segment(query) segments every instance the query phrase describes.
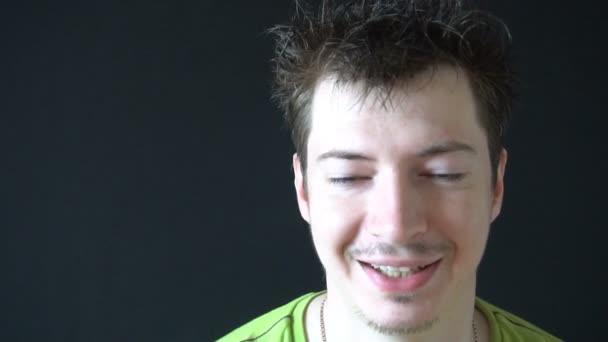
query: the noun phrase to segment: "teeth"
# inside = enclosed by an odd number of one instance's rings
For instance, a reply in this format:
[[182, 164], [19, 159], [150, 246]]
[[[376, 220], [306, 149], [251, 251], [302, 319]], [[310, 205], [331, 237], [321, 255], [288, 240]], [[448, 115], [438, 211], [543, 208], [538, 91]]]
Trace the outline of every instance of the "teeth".
[[395, 278], [404, 277], [411, 275], [421, 270], [423, 267], [412, 267], [414, 268], [406, 267], [397, 267], [381, 265], [370, 264], [373, 268], [379, 271], [385, 275], [389, 277]]

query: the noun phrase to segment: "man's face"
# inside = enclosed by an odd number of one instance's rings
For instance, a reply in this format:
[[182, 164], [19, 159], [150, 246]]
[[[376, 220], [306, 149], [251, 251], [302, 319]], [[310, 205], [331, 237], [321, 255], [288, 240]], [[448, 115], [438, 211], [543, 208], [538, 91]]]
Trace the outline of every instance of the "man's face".
[[337, 87], [332, 79], [323, 80], [315, 91], [312, 109], [312, 124], [308, 145], [306, 182], [303, 178], [298, 157], [294, 156], [295, 183], [300, 210], [305, 220], [309, 221], [316, 250], [325, 269], [330, 300], [358, 314], [378, 326], [391, 329], [419, 327], [437, 319], [454, 307], [473, 299], [477, 268], [484, 250], [491, 221], [499, 214], [501, 204], [506, 151], [501, 155], [496, 182], [492, 185], [492, 176], [486, 136], [478, 121], [474, 99], [464, 72], [448, 67], [438, 67], [434, 73], [424, 73], [406, 85], [396, 86], [389, 101], [384, 102], [373, 93], [365, 98], [356, 84]]

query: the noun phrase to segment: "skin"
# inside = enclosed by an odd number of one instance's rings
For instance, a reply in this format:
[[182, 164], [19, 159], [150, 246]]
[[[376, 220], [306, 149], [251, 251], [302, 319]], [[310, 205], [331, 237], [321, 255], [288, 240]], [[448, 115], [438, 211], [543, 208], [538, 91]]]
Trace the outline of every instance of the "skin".
[[[493, 184], [486, 134], [478, 121], [476, 104], [464, 71], [439, 65], [433, 72], [426, 72], [394, 88], [389, 101], [383, 103], [375, 92], [363, 97], [360, 84], [339, 85], [330, 77], [320, 80], [315, 91], [312, 108], [312, 126], [308, 142], [306, 180], [303, 175], [298, 154], [293, 157], [294, 181], [301, 215], [309, 223], [316, 251], [326, 271], [327, 297], [325, 312], [328, 341], [439, 341], [472, 341], [471, 325], [474, 315], [476, 272], [486, 245], [490, 224], [499, 214], [503, 196], [503, 178], [507, 155], [503, 149]], [[411, 291], [388, 292], [375, 286], [363, 268], [364, 262], [388, 260], [395, 262], [422, 264], [438, 260], [438, 266], [424, 285]], [[319, 340], [319, 301], [318, 297], [307, 310], [306, 323], [310, 341]], [[476, 317], [484, 336], [487, 329], [482, 318]]]

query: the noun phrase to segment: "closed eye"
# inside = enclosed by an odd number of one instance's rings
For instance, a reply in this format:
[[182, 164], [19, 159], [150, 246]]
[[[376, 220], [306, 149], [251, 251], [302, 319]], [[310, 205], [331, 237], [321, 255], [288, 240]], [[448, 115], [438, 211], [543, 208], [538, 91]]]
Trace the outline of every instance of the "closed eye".
[[440, 181], [449, 182], [456, 182], [462, 179], [463, 179], [466, 174], [464, 173], [430, 173], [432, 174], [428, 174], [424, 175], [425, 177], [436, 180]]
[[354, 177], [333, 177], [329, 178], [329, 182], [333, 184], [340, 185], [352, 185], [358, 182], [361, 182], [370, 179], [369, 177], [358, 177], [352, 176]]

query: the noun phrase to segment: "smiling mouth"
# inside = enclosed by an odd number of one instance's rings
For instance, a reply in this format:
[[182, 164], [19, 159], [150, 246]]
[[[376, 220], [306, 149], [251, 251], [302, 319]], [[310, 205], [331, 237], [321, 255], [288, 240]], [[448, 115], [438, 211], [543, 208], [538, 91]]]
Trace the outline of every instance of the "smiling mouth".
[[410, 276], [418, 273], [426, 269], [439, 262], [440, 260], [435, 261], [435, 262], [425, 265], [413, 267], [384, 265], [374, 264], [359, 261], [363, 266], [371, 268], [377, 272], [387, 277], [392, 278], [402, 278]]

